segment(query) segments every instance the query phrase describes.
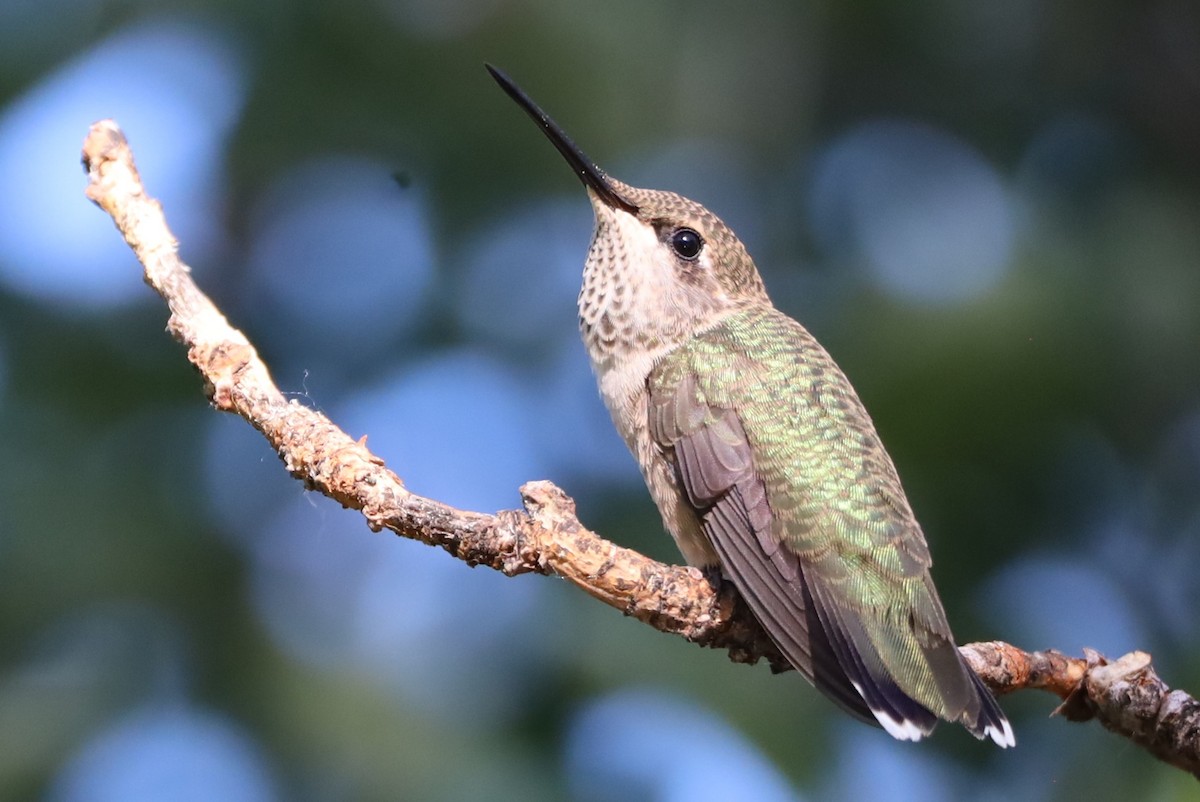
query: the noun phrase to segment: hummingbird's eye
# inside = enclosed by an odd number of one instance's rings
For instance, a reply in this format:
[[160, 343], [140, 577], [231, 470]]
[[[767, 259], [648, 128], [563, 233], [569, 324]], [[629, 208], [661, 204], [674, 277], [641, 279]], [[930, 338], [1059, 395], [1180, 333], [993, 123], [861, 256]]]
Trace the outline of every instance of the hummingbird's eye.
[[671, 233], [670, 244], [676, 255], [685, 260], [691, 261], [697, 258], [703, 247], [703, 240], [697, 232], [689, 228], [680, 228]]

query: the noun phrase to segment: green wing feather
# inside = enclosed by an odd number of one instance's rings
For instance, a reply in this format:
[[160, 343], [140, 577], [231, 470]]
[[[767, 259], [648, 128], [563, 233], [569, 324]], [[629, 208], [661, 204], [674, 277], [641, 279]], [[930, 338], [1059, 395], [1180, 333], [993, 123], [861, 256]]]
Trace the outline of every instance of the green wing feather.
[[773, 309], [754, 308], [730, 315], [663, 359], [649, 376], [651, 435], [673, 461], [681, 483], [729, 577], [792, 664], [839, 705], [862, 718], [869, 712], [894, 736], [914, 740], [929, 732], [938, 717], [960, 721], [979, 737], [989, 736], [1003, 745], [1011, 742], [1011, 729], [992, 697], [960, 657], [929, 574], [930, 555], [892, 464], [854, 390], [831, 358], [802, 326]]

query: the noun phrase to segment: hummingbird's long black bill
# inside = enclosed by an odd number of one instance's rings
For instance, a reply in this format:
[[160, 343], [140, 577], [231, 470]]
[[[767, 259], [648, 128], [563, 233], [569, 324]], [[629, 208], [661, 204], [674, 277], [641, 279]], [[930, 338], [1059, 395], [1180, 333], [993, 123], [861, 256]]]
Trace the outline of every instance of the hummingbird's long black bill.
[[535, 121], [566, 160], [584, 184], [591, 189], [608, 205], [636, 215], [639, 208], [615, 190], [608, 178], [543, 110], [501, 70], [489, 64], [484, 64], [488, 71], [506, 93]]

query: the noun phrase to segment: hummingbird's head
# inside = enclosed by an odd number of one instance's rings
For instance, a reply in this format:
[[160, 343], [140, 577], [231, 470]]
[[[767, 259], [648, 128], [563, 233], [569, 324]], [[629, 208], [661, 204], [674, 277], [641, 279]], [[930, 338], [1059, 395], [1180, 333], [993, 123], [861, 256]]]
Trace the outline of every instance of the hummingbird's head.
[[563, 130], [502, 72], [488, 65], [488, 70], [506, 92], [535, 120], [585, 185], [595, 211], [596, 227], [584, 270], [584, 286], [579, 299], [581, 322], [587, 340], [606, 349], [618, 348], [631, 337], [660, 343], [678, 341], [744, 304], [767, 302], [766, 292], [753, 261], [731, 229], [702, 205], [672, 192], [635, 188], [607, 176], [573, 143]]
[[[607, 188], [604, 194], [587, 185], [598, 225], [588, 261], [606, 261], [614, 264], [598, 268], [612, 271], [633, 270], [650, 274], [645, 277], [665, 293], [678, 296], [681, 303], [690, 295], [694, 303], [713, 309], [738, 306], [747, 301], [766, 301], [766, 293], [755, 265], [740, 240], [724, 222], [701, 204], [673, 192], [636, 188], [601, 174]], [[620, 203], [612, 203], [611, 196], [620, 197]]]

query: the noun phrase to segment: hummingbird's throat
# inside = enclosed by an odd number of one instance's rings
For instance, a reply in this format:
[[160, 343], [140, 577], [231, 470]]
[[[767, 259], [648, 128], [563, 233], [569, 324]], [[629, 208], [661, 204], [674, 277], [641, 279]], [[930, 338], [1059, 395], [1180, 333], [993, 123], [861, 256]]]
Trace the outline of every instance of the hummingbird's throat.
[[578, 299], [580, 328], [594, 363], [610, 358], [622, 359], [632, 351], [666, 352], [686, 341], [692, 334], [720, 316], [724, 293], [716, 286], [707, 261], [690, 264], [684, 270], [653, 224], [621, 209], [608, 206], [601, 197], [591, 195], [597, 225], [584, 269], [583, 286]]

